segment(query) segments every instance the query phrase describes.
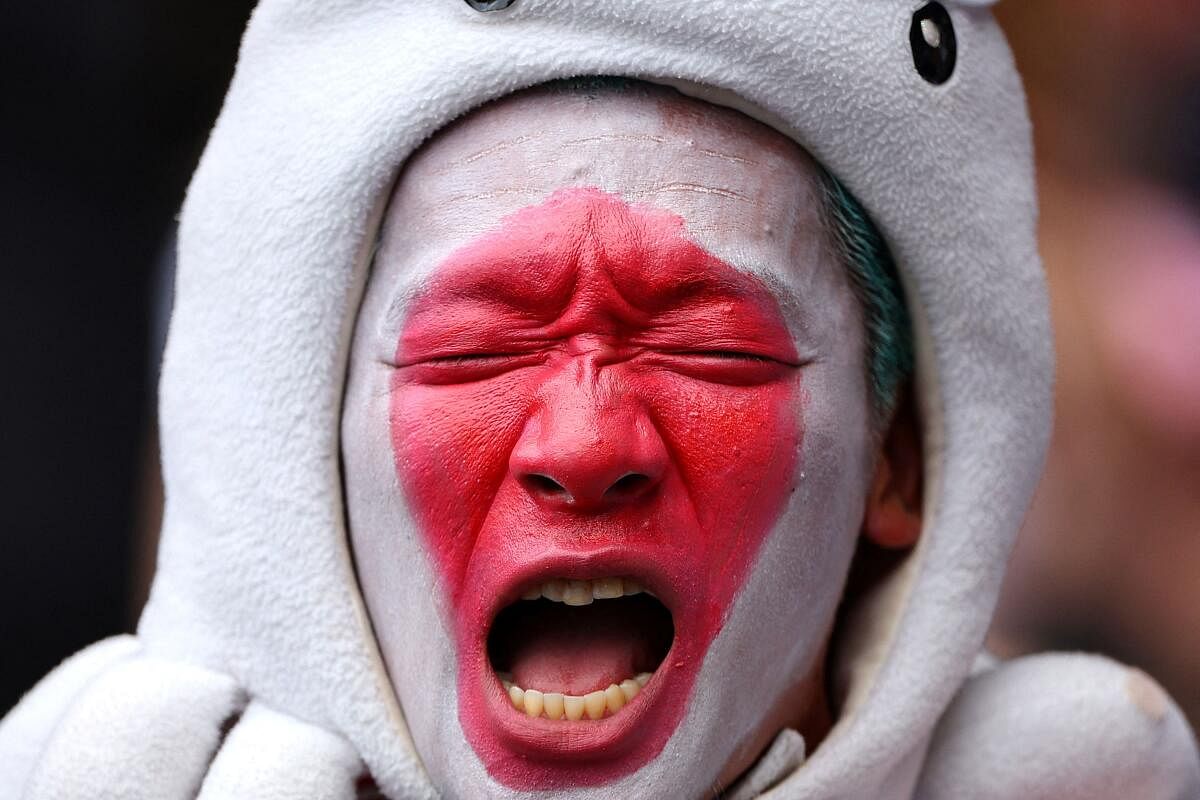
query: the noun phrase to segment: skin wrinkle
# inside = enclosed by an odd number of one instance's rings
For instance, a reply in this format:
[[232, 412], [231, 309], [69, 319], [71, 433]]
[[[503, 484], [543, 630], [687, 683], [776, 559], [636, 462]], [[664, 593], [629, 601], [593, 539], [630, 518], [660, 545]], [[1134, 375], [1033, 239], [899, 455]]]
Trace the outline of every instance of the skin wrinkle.
[[[654, 213], [683, 221], [682, 236], [764, 288], [775, 303], [795, 352], [787, 359], [803, 367], [805, 397], [789, 406], [806, 433], [801, 440], [770, 438], [762, 444], [767, 462], [793, 453], [799, 466], [782, 477], [791, 487], [785, 515], [764, 532], [787, 565], [788, 590], [773, 593], [771, 615], [786, 615], [793, 633], [780, 642], [743, 627], [723, 628], [718, 636], [734, 653], [749, 646], [770, 654], [778, 668], [734, 694], [714, 690], [710, 669], [704, 667], [686, 716], [718, 723], [729, 736], [713, 738], [707, 725], [673, 728], [669, 752], [695, 753], [687, 765], [652, 753], [637, 774], [651, 796], [654, 786], [677, 785], [683, 795], [702, 795], [708, 785], [730, 783], [755, 755], [755, 747], [733, 759], [738, 742], [756, 740], [783, 725], [800, 727], [813, 748], [821, 740], [821, 722], [811, 727], [809, 710], [824, 703], [820, 667], [840, 588], [826, 578], [844, 573], [858, 532], [843, 509], [864, 507], [870, 475], [863, 454], [869, 436], [861, 316], [844, 269], [835, 259], [820, 219], [815, 166], [800, 149], [775, 132], [734, 112], [663, 91], [663, 98], [613, 97], [597, 102], [536, 92], [495, 103], [440, 133], [408, 161], [396, 187], [354, 341], [343, 435], [350, 528], [355, 552], [372, 553], [371, 561], [359, 564], [365, 600], [417, 748], [435, 782], [450, 794], [520, 797], [524, 792], [486, 770], [498, 751], [472, 748], [464, 735], [465, 719], [451, 703], [428, 703], [429, 696], [445, 696], [448, 687], [429, 682], [438, 675], [457, 674], [453, 603], [487, 601], [486, 591], [453, 592], [451, 605], [404, 579], [412, 563], [429, 563], [428, 530], [412, 529], [423, 508], [411, 491], [362, 485], [363, 478], [395, 482], [411, 462], [380, 433], [396, 396], [387, 364], [402, 363], [396, 343], [420, 315], [421, 300], [445, 282], [447, 260], [465, 245], [506, 229], [508, 217], [551, 203], [562, 189], [596, 193], [589, 201], [654, 220]], [[667, 406], [705, 408], [691, 398], [712, 388], [683, 381], [674, 397], [656, 396], [638, 424], [659, 430], [667, 461], [676, 465], [684, 507], [707, 518], [713, 513], [696, 481], [714, 461], [693, 462], [680, 433], [713, 421], [702, 415], [678, 428]], [[590, 359], [574, 364], [574, 385], [589, 387], [594, 414], [621, 402], [628, 389], [609, 382], [607, 372], [625, 368], [626, 358], [604, 365]], [[568, 260], [582, 260], [585, 240], [597, 248], [606, 271], [631, 261], [605, 234], [596, 204], [587, 218], [587, 237], [571, 240]], [[724, 546], [748, 542], [748, 525], [768, 488], [761, 475], [745, 486], [746, 505], [735, 508]], [[603, 518], [586, 518], [573, 530], [579, 541], [600, 545], [613, 535]], [[502, 413], [515, 425], [537, 413], [532, 397], [528, 407], [505, 410], [499, 400], [478, 410], [480, 420]], [[496, 469], [450, 506], [496, 494], [505, 477]], [[495, 449], [504, 436], [481, 425], [466, 431], [468, 448]], [[727, 193], [663, 192], [644, 200], [646, 187], [684, 182], [721, 189]], [[596, 130], [617, 135], [562, 156], [562, 142]], [[572, 270], [566, 296], [584, 296], [611, 282], [586, 283], [584, 270]], [[457, 481], [470, 464], [419, 469], [430, 481]], [[466, 570], [491, 568], [482, 550], [471, 550]], [[661, 108], [672, 103], [689, 110], [667, 125]], [[470, 543], [479, 521], [446, 533]], [[443, 429], [432, 441], [436, 447], [450, 447], [455, 433]], [[773, 709], [776, 697], [794, 697], [798, 709]], [[714, 574], [737, 573], [729, 560], [711, 564]], [[657, 140], [680, 142], [667, 160]], [[600, 783], [583, 797], [602, 798], [609, 783]], [[636, 342], [629, 359], [644, 358], [647, 350]], [[622, 303], [638, 305], [618, 282]], [[553, 393], [540, 402], [562, 412]], [[498, 136], [511, 145], [495, 150]], [[703, 517], [683, 525], [703, 527]], [[524, 136], [535, 121], [538, 134]]]
[[453, 160], [440, 167], [431, 170], [431, 174], [437, 176], [444, 175], [457, 168], [471, 164], [485, 157], [497, 154], [514, 147], [534, 141], [543, 136], [545, 132], [539, 131], [529, 134], [521, 135], [508, 140], [504, 140], [464, 157]]
[[716, 187], [684, 182], [672, 182], [674, 183], [661, 184], [630, 194], [635, 197], [667, 192], [694, 192], [698, 194], [712, 194], [731, 199], [739, 200], [754, 204], [751, 199], [740, 193]]
[[734, 163], [749, 166], [758, 166], [759, 162], [744, 157], [704, 148], [697, 148], [696, 151], [702, 154]]
[[[463, 158], [453, 160], [431, 170], [433, 175], [445, 175], [460, 167], [471, 164], [485, 157], [547, 137], [544, 130], [497, 143]], [[651, 187], [626, 194], [631, 197], [642, 197], [660, 192], [691, 191], [702, 193], [712, 193], [732, 199], [740, 199], [750, 203], [755, 203], [754, 197], [749, 196], [718, 187], [684, 182], [675, 182]], [[646, 142], [668, 146], [668, 140], [660, 136], [612, 134], [565, 140], [560, 144], [565, 147], [616, 141]], [[451, 198], [444, 203], [447, 208], [462, 200], [488, 200], [508, 194], [532, 193], [531, 190], [517, 187]], [[759, 162], [748, 158], [707, 148], [690, 147], [696, 152], [706, 156], [742, 165], [757, 166]]]
[[663, 144], [667, 141], [662, 137], [649, 135], [610, 134], [601, 135], [581, 138], [569, 139], [562, 143], [568, 146], [587, 144], [617, 142], [649, 142], [657, 144]]
[[[814, 348], [805, 344], [812, 341], [811, 333], [804, 329], [804, 321], [810, 317], [802, 298], [805, 293], [785, 281], [754, 256], [735, 253], [731, 255], [731, 262], [740, 266], [757, 276], [768, 285], [780, 304], [797, 340], [797, 345], [805, 354], [803, 359], [807, 364], [825, 358]], [[385, 326], [377, 333], [384, 339], [398, 331], [404, 308], [423, 291], [426, 275], [409, 275], [402, 287], [398, 286], [392, 303], [385, 317]], [[798, 260], [806, 262], [835, 257], [830, 246], [825, 241], [825, 230], [819, 223], [811, 220], [791, 220], [790, 229], [813, 243], [805, 257]], [[858, 313], [850, 313], [843, 316], [838, 328], [849, 333], [862, 325]], [[688, 229], [694, 234], [731, 230], [731, 224], [707, 225], [689, 224]], [[479, 197], [478, 195], [464, 194], [455, 196], [452, 201], [446, 201], [446, 206]], [[519, 192], [534, 199], [541, 199], [545, 194], [530, 188]], [[385, 350], [380, 357], [381, 362], [390, 364], [395, 353]], [[419, 258], [418, 261], [432, 262], [434, 258]], [[440, 203], [433, 206], [439, 212], [444, 206]], [[622, 196], [630, 196], [635, 193], [624, 192]], [[515, 189], [510, 194], [519, 194]]]
[[510, 196], [534, 197], [537, 193], [534, 189], [528, 188], [512, 187], [514, 188], [495, 189], [487, 192], [469, 193], [449, 198], [433, 208], [436, 212], [446, 208], [451, 208], [465, 201], [485, 201]]

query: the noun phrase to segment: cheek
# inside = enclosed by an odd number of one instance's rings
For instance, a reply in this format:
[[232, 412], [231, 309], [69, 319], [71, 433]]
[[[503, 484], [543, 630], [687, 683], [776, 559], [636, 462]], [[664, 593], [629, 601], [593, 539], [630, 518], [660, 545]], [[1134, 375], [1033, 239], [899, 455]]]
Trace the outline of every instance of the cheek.
[[508, 458], [523, 425], [526, 389], [516, 377], [463, 386], [423, 386], [400, 383], [398, 375], [393, 380], [388, 422], [399, 479], [428, 547], [453, 598], [457, 598], [477, 534], [491, 502], [508, 471]]
[[794, 487], [800, 459], [805, 398], [799, 373], [792, 378], [757, 387], [733, 387], [665, 376], [655, 381], [652, 408], [691, 502], [698, 522], [694, 543], [704, 551], [703, 564], [718, 606], [726, 607], [740, 586], [764, 538], [777, 521]]

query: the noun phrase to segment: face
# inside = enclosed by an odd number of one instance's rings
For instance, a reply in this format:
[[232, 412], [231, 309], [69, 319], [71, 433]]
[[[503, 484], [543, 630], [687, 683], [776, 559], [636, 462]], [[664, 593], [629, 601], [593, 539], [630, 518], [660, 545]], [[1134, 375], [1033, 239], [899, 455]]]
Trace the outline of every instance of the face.
[[782, 726], [803, 726], [825, 707], [820, 665], [871, 485], [861, 313], [821, 222], [813, 163], [793, 142], [750, 119], [664, 90], [587, 96], [534, 92], [496, 102], [441, 133], [410, 160], [395, 189], [355, 338], [342, 428], [352, 543], [367, 607], [419, 753], [435, 783], [451, 794], [649, 796], [665, 784], [697, 797], [739, 773]]

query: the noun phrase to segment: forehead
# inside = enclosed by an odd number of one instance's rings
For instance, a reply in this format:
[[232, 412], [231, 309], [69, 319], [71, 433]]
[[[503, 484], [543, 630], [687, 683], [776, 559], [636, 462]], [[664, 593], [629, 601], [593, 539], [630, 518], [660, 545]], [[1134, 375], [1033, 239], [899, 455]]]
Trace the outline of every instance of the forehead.
[[403, 218], [402, 236], [425, 249], [445, 248], [493, 229], [501, 219], [519, 209], [538, 204], [563, 187], [589, 187], [612, 193], [628, 201], [670, 211], [684, 219], [689, 235], [701, 245], [735, 264], [754, 249], [794, 250], [798, 243], [823, 244], [816, 166], [808, 155], [787, 137], [739, 113], [682, 95], [674, 90], [646, 85], [625, 91], [603, 89], [593, 94], [540, 89], [493, 102], [441, 132], [410, 159], [400, 179], [389, 213], [389, 222]]

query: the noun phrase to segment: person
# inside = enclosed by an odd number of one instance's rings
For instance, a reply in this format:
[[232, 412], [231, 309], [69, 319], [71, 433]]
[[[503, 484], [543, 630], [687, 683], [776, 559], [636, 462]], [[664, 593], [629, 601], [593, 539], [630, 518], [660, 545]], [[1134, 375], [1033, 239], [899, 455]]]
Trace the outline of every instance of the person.
[[[598, 79], [555, 85], [500, 99], [440, 132], [407, 162], [391, 201], [351, 352], [342, 436], [350, 534], [364, 594], [386, 662], [425, 765], [464, 795], [484, 777], [470, 775], [468, 743], [491, 776], [519, 788], [545, 788], [569, 782], [609, 784], [648, 764], [672, 738], [703, 762], [726, 763], [715, 781], [728, 786], [782, 728], [795, 728], [812, 747], [831, 725], [823, 658], [858, 534], [891, 549], [911, 546], [920, 530], [920, 463], [910, 416], [894, 412], [911, 359], [900, 287], [880, 239], [859, 208], [791, 139], [741, 114], [650, 84]], [[754, 682], [739, 680], [731, 655], [756, 650]], [[563, 723], [612, 720], [562, 739]], [[444, 693], [448, 674], [458, 703], [421, 701]], [[790, 637], [763, 637], [770, 619]]]
[[1031, 490], [1048, 432], [1050, 364], [1045, 302], [1034, 244], [1029, 144], [1018, 83], [991, 17], [970, 6], [820, 3], [789, 10], [675, 3], [431, 3], [389, 10], [266, 0], [255, 14], [225, 110], [194, 182], [182, 220], [178, 290], [162, 384], [166, 516], [159, 572], [137, 636], [101, 643], [56, 670], [0, 726], [0, 784], [28, 797], [479, 797], [483, 796], [864, 798], [1194, 797], [1200, 781], [1194, 741], [1177, 709], [1150, 678], [1099, 657], [1042, 655], [996, 666], [977, 661], [1008, 548]]

